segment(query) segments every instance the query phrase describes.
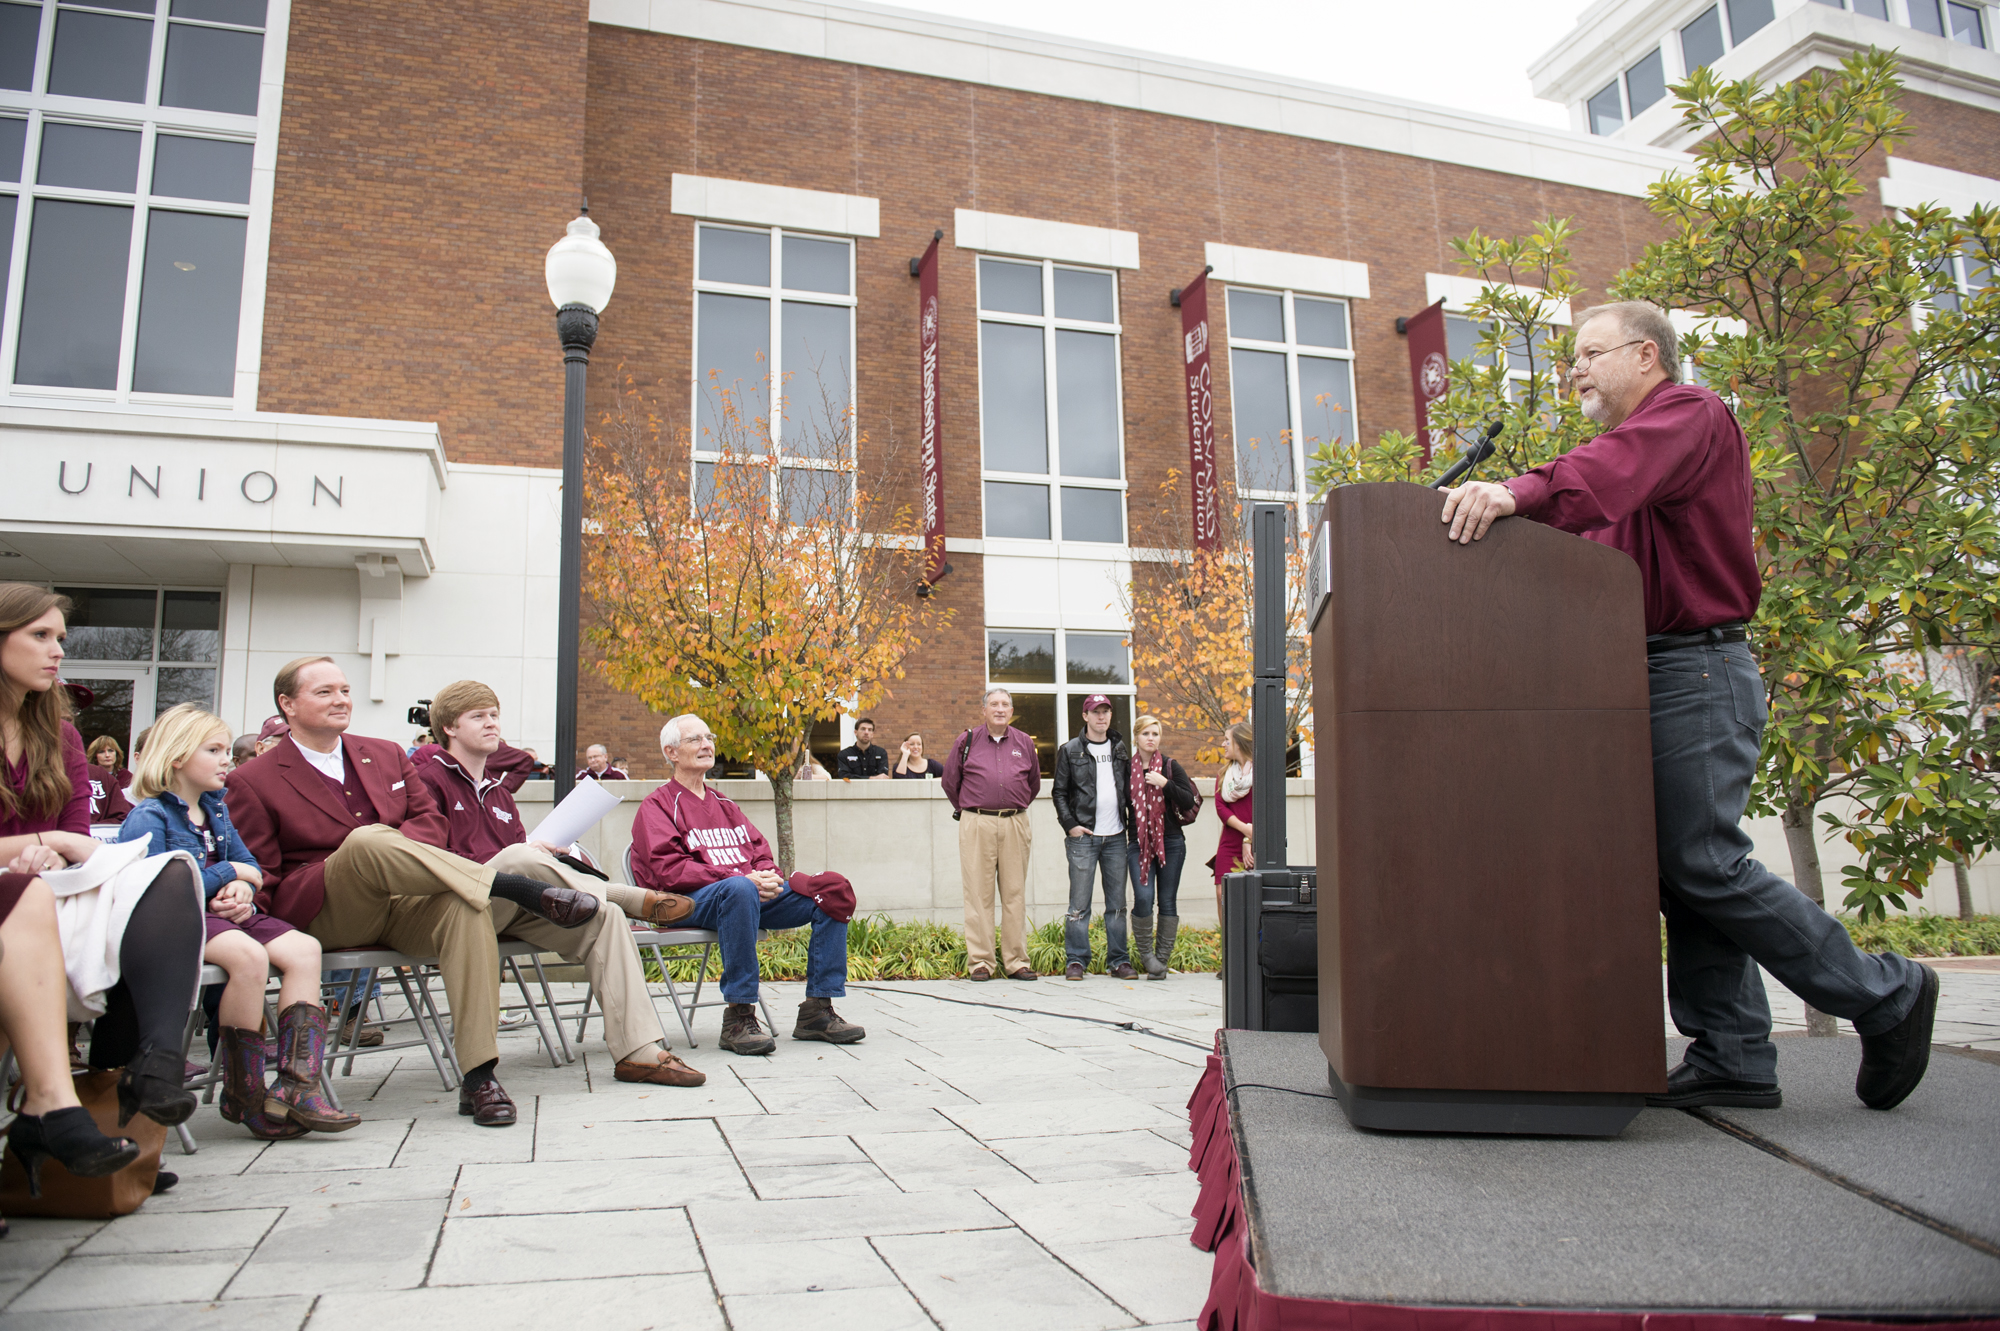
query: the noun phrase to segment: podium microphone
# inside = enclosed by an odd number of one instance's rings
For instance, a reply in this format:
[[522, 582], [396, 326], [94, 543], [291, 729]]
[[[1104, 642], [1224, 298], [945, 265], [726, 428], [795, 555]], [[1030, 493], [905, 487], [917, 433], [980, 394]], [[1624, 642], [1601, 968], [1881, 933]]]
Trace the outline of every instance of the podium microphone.
[[1504, 430], [1504, 422], [1496, 420], [1490, 423], [1481, 439], [1435, 483], [1434, 488], [1441, 489], [1448, 488], [1480, 463], [1490, 457], [1495, 450], [1494, 441]]

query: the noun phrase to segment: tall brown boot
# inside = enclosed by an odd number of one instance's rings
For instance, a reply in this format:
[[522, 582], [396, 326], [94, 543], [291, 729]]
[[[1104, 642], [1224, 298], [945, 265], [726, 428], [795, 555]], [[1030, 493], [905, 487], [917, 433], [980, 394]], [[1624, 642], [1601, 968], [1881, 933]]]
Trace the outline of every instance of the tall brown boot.
[[333, 1133], [348, 1130], [361, 1122], [361, 1116], [338, 1109], [323, 1095], [319, 1084], [324, 1057], [328, 1026], [326, 1010], [302, 1001], [285, 1009], [279, 1016], [278, 1046], [279, 1056], [277, 1081], [270, 1089], [264, 1104], [266, 1114], [290, 1118], [290, 1122], [312, 1132]]
[[218, 1108], [225, 1121], [244, 1125], [254, 1137], [264, 1140], [284, 1140], [304, 1135], [305, 1129], [282, 1116], [273, 1117], [265, 1112], [267, 1093], [265, 1082], [265, 1048], [261, 1033], [232, 1027], [223, 1027], [220, 1051], [223, 1062], [224, 1084]]

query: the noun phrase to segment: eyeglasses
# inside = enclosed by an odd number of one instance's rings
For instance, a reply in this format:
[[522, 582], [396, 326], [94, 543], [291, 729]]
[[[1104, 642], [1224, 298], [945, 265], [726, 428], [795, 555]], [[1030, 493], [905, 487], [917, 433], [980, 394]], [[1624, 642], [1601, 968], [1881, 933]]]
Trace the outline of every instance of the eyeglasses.
[[1588, 370], [1594, 360], [1611, 352], [1648, 341], [1650, 339], [1635, 339], [1610, 348], [1582, 354], [1569, 361], [1558, 366], [1559, 370], [1566, 376], [1572, 376], [1579, 370]]

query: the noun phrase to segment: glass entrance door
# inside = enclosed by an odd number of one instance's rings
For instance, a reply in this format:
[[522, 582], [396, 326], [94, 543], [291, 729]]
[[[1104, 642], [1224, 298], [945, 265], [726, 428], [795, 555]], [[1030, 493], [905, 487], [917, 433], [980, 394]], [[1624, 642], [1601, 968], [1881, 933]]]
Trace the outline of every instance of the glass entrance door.
[[79, 707], [74, 721], [86, 747], [99, 736], [109, 735], [117, 741], [129, 767], [133, 736], [151, 725], [155, 714], [153, 669], [149, 666], [110, 666], [87, 664], [72, 668], [65, 664], [63, 682], [89, 688], [94, 698], [88, 707]]

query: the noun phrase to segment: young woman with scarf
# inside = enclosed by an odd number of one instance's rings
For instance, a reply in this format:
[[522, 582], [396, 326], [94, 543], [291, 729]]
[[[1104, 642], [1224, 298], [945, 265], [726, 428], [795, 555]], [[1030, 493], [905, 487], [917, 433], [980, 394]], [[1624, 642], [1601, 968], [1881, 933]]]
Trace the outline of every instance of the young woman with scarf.
[[[1136, 722], [1130, 776], [1130, 792], [1133, 815], [1127, 860], [1133, 885], [1133, 955], [1151, 980], [1165, 979], [1178, 932], [1177, 893], [1187, 850], [1181, 815], [1193, 816], [1202, 799], [1179, 763], [1160, 752], [1163, 727], [1158, 717], [1143, 714]], [[1154, 923], [1155, 902], [1159, 911], [1157, 936]]]

